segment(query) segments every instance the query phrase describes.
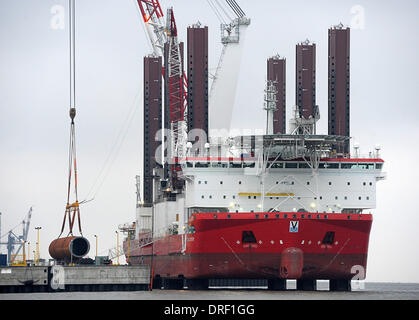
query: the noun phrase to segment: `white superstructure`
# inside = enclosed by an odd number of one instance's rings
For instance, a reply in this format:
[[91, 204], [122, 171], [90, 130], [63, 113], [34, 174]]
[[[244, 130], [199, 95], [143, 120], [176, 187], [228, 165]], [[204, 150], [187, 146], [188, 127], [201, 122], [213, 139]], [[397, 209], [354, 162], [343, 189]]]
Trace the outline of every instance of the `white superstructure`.
[[[349, 158], [334, 154], [331, 146], [344, 141], [344, 137], [323, 136], [273, 135], [269, 136], [249, 137], [249, 143], [245, 143], [241, 140], [239, 157], [210, 156], [213, 150], [209, 150], [206, 157], [190, 155], [179, 160], [182, 171], [181, 178], [186, 181], [181, 193], [172, 193], [156, 171], [154, 183], [156, 197], [154, 206], [146, 208], [139, 206], [137, 210], [137, 232], [154, 230], [155, 235], [186, 233], [189, 219], [192, 213], [205, 212], [263, 213], [268, 212], [304, 212], [308, 214], [325, 213], [361, 213], [376, 207], [376, 182], [386, 177], [382, 171], [384, 162], [380, 159], [377, 151], [366, 158]], [[248, 146], [253, 146], [249, 152]]]

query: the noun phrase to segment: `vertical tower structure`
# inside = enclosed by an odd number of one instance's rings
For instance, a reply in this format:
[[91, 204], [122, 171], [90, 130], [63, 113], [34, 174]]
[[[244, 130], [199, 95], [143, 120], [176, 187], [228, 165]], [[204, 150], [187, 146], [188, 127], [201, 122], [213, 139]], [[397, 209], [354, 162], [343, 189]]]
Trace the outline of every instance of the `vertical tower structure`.
[[277, 56], [272, 57], [267, 60], [267, 80], [274, 82], [276, 89], [276, 97], [277, 101], [276, 106], [276, 110], [273, 115], [273, 134], [286, 134], [286, 58], [281, 58], [278, 54]]
[[162, 128], [162, 57], [149, 56], [144, 58], [144, 149], [143, 196], [144, 206], [152, 206], [153, 202], [153, 169], [161, 160], [156, 152], [161, 142], [156, 141], [156, 135]]
[[[328, 30], [328, 69], [328, 131], [329, 135], [350, 136], [350, 28], [344, 28], [342, 24], [333, 27]], [[337, 152], [350, 153], [350, 147], [348, 139], [343, 150], [337, 150]]]
[[316, 99], [316, 45], [308, 40], [296, 45], [296, 105], [299, 111], [300, 118], [308, 119], [315, 116], [317, 112]]
[[201, 27], [199, 23], [187, 28], [187, 61], [188, 107], [188, 131], [195, 129], [202, 129], [206, 134], [207, 140], [208, 142], [208, 124], [209, 120], [208, 107], [208, 26]]
[[170, 67], [169, 66], [171, 57], [170, 56], [170, 47], [169, 43], [165, 43], [164, 48], [164, 117], [164, 128], [171, 130], [171, 123], [184, 120], [183, 115], [184, 108], [183, 101], [183, 86], [184, 76], [183, 72], [184, 68], [184, 43], [180, 41], [179, 46], [179, 56], [181, 63], [181, 67], [180, 74], [176, 76], [176, 79], [170, 77], [169, 72]]

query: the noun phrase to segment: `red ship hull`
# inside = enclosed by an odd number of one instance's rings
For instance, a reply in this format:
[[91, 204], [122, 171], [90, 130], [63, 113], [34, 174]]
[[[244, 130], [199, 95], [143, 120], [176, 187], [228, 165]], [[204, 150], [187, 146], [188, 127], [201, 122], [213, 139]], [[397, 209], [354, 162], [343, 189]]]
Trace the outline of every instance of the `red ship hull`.
[[173, 235], [155, 239], [148, 246], [146, 239], [131, 241], [129, 255], [127, 249], [127, 242], [124, 243], [124, 249], [130, 264], [148, 264], [152, 268], [154, 276], [165, 278], [209, 279], [226, 278], [271, 279], [312, 279], [365, 280], [369, 239], [372, 222], [372, 216], [368, 214], [269, 213], [200, 213], [194, 214], [190, 225], [194, 227], [195, 232], [182, 235]]

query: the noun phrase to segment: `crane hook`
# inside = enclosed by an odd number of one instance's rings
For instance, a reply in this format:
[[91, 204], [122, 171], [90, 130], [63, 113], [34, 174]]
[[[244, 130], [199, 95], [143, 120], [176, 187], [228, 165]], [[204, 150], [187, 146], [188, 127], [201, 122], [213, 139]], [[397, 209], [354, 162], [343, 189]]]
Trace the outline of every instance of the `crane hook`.
[[69, 112], [71, 120], [74, 121], [74, 119], [76, 115], [76, 110], [73, 106], [73, 108], [70, 108], [70, 112]]

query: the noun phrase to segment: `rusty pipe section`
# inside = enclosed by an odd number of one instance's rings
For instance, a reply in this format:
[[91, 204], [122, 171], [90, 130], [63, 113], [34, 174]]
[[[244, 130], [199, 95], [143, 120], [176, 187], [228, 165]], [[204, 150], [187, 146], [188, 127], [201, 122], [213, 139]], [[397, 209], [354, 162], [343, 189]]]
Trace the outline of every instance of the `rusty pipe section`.
[[72, 237], [60, 238], [56, 239], [52, 241], [49, 247], [49, 252], [51, 257], [58, 260], [76, 258], [81, 258], [89, 252], [90, 248], [90, 243], [86, 238], [82, 237], [70, 236]]

